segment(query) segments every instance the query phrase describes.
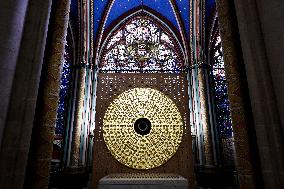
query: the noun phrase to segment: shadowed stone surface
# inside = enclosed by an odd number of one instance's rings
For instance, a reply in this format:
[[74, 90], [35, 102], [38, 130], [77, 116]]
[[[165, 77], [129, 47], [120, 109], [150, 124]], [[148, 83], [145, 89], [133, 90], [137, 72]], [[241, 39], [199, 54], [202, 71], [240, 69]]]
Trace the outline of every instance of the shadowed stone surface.
[[107, 176], [100, 179], [98, 188], [101, 189], [145, 189], [143, 188], [152, 189], [188, 189], [188, 183], [187, 179], [175, 174], [144, 174], [140, 173], [134, 174], [129, 174], [125, 173], [127, 174], [112, 174]]

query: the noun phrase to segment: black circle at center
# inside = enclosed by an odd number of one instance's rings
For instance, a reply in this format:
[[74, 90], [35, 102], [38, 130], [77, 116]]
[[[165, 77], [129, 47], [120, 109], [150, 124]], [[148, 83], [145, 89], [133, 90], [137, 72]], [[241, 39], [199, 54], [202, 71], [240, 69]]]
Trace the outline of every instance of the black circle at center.
[[146, 135], [150, 133], [151, 127], [151, 122], [146, 118], [140, 118], [136, 120], [134, 124], [134, 126], [135, 132], [141, 135]]

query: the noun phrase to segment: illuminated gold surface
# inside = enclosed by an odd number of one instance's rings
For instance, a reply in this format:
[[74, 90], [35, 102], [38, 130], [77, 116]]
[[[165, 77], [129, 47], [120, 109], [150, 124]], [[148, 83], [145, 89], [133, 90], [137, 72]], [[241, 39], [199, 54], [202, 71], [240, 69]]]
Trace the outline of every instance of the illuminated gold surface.
[[[103, 134], [104, 140], [111, 154], [121, 163], [129, 167], [137, 169], [149, 169], [157, 167], [167, 162], [176, 152], [181, 142], [183, 133], [183, 124], [181, 115], [177, 107], [171, 99], [159, 91], [149, 88], [134, 88], [123, 93], [110, 104], [104, 116], [103, 123]], [[143, 136], [136, 133], [134, 129], [134, 122], [140, 118], [147, 118], [151, 123], [151, 130], [149, 134]]]

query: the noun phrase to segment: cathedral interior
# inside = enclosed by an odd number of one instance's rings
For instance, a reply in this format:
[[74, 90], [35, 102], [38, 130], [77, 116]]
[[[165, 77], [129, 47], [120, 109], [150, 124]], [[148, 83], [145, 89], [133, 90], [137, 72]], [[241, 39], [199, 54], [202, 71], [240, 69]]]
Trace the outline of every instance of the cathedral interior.
[[284, 22], [284, 2], [279, 0], [88, 0], [2, 0], [0, 4], [0, 182], [1, 189], [68, 189], [104, 189], [100, 185], [102, 179], [114, 173], [130, 180], [145, 175], [154, 179], [173, 174], [179, 175], [186, 180], [186, 188], [211, 189], [259, 189], [264, 188], [279, 189], [284, 188]]

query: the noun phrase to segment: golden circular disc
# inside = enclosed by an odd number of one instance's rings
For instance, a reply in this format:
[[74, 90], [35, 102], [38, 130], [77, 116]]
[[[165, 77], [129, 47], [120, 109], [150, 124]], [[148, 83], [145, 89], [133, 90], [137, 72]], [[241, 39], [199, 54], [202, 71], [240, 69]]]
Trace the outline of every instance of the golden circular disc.
[[[111, 154], [121, 163], [129, 167], [136, 169], [149, 169], [157, 167], [167, 162], [176, 152], [181, 142], [183, 134], [183, 126], [182, 117], [177, 107], [171, 99], [157, 90], [149, 88], [134, 88], [123, 93], [110, 104], [105, 113], [103, 121], [103, 134], [104, 140]], [[151, 128], [148, 133], [143, 135], [138, 133], [137, 132], [134, 127], [136, 121], [141, 118], [149, 120], [151, 124]]]

